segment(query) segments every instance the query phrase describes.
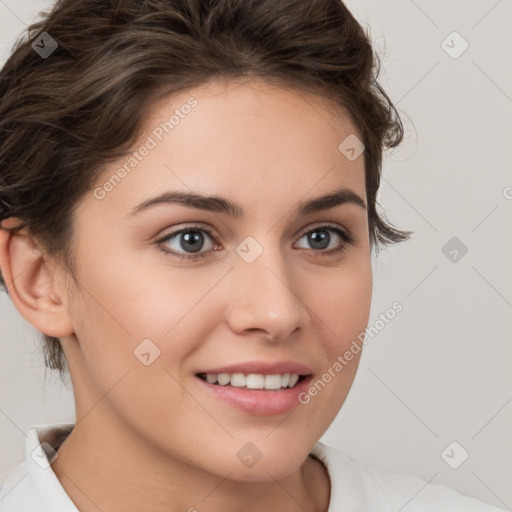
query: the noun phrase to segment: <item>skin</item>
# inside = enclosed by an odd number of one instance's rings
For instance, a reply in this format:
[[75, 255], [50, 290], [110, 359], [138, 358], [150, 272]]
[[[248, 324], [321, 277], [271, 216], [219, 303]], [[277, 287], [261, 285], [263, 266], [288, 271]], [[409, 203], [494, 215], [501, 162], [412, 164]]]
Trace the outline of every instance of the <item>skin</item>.
[[[22, 315], [41, 332], [60, 337], [70, 369], [76, 404], [76, 425], [52, 466], [67, 493], [82, 512], [139, 510], [160, 511], [196, 509], [200, 512], [273, 510], [290, 511], [327, 511], [331, 483], [323, 465], [307, 455], [337, 415], [353, 383], [360, 353], [308, 405], [298, 405], [290, 414], [259, 416], [241, 411], [205, 392], [195, 375], [198, 370], [243, 361], [295, 361], [309, 365], [317, 379], [347, 350], [368, 323], [372, 283], [367, 211], [351, 202], [297, 218], [297, 203], [346, 187], [366, 201], [364, 155], [351, 162], [337, 148], [349, 134], [358, 134], [347, 113], [323, 97], [261, 82], [212, 82], [160, 101], [149, 111], [141, 141], [193, 95], [199, 103], [102, 201], [87, 193], [76, 207], [74, 247], [80, 290], [74, 290], [67, 272], [44, 253], [37, 253], [38, 242], [24, 231], [14, 236], [0, 230], [0, 264], [13, 302]], [[130, 209], [168, 189], [222, 196], [241, 205], [246, 211], [244, 219], [175, 204], [163, 204], [130, 216]], [[187, 261], [164, 253], [155, 241], [189, 224], [212, 228], [216, 241], [204, 233], [203, 258]], [[350, 232], [355, 242], [348, 244], [331, 230], [329, 249], [315, 249], [305, 235], [326, 221]], [[263, 253], [250, 265], [236, 253], [236, 247], [249, 235], [263, 247]], [[147, 367], [134, 356], [134, 349], [147, 337], [160, 349], [160, 356]], [[236, 453], [249, 441], [258, 447], [263, 457], [250, 469], [240, 462]], [[126, 159], [106, 166], [100, 184], [110, 177]], [[184, 254], [179, 236], [160, 244]], [[326, 254], [344, 244], [344, 252]]]

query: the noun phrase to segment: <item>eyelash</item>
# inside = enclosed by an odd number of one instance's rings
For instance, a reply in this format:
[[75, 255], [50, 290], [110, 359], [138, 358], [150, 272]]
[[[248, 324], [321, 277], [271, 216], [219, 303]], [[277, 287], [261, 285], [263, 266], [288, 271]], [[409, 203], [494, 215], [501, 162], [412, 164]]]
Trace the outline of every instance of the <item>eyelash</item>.
[[[186, 233], [194, 231], [199, 231], [206, 232], [212, 239], [217, 246], [218, 242], [213, 232], [208, 228], [201, 226], [189, 226], [172, 232], [155, 242], [163, 253], [180, 259], [181, 261], [186, 260], [194, 260], [208, 256], [210, 251], [197, 253], [193, 255], [189, 255], [186, 253], [178, 253], [163, 246], [161, 244], [168, 241], [173, 238], [182, 233]], [[334, 231], [343, 241], [339, 248], [328, 250], [311, 250], [321, 257], [326, 257], [343, 254], [346, 250], [347, 246], [354, 243], [353, 237], [346, 231], [336, 225], [328, 224], [321, 224], [310, 229], [302, 233], [299, 239], [312, 232], [321, 230]]]

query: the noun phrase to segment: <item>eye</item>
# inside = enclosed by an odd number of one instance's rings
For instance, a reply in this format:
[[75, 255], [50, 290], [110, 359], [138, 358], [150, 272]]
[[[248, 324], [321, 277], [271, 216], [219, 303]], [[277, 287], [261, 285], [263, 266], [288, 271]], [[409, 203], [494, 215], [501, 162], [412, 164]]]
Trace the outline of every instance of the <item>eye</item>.
[[[306, 243], [310, 245], [314, 252], [318, 253], [322, 256], [328, 256], [344, 252], [349, 244], [353, 243], [353, 238], [348, 232], [336, 225], [322, 224], [312, 229], [310, 228], [307, 232], [303, 234], [299, 241], [305, 239]], [[330, 250], [326, 250], [334, 240], [334, 246]], [[334, 232], [334, 236], [330, 235]]]
[[[208, 229], [202, 226], [188, 226], [171, 233], [160, 239], [155, 242], [164, 253], [182, 260], [192, 260], [207, 256], [211, 251], [219, 250], [220, 246], [212, 232]], [[346, 250], [347, 246], [353, 242], [353, 238], [348, 232], [336, 225], [322, 224], [306, 231], [298, 241], [304, 240], [310, 245], [310, 249], [317, 255], [326, 257], [341, 253]], [[334, 247], [327, 251], [334, 239]], [[202, 251], [206, 245], [206, 250]]]
[[[181, 260], [194, 259], [208, 255], [199, 251], [203, 248], [206, 239], [210, 239], [210, 244], [211, 248], [218, 247], [211, 231], [203, 227], [189, 226], [171, 233], [160, 239], [156, 242], [164, 253], [176, 256], [181, 258]], [[187, 255], [188, 251], [192, 255]], [[167, 249], [170, 245], [171, 249]], [[203, 234], [206, 233], [206, 238]]]

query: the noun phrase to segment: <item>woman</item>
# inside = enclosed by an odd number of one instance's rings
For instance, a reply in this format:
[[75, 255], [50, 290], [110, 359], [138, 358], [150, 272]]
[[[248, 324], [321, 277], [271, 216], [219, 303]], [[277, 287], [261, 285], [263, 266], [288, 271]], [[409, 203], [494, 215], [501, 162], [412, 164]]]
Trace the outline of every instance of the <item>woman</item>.
[[0, 85], [0, 196], [1, 200], [0, 267], [6, 288], [19, 313], [43, 334], [47, 366], [71, 375], [76, 405], [76, 423], [33, 427], [27, 438], [27, 460], [12, 472], [1, 488], [2, 511], [232, 510], [333, 511], [350, 510], [441, 510], [492, 511], [496, 508], [442, 486], [428, 484], [416, 478], [375, 471], [318, 442], [342, 406], [355, 376], [369, 315], [372, 289], [371, 252], [377, 245], [402, 241], [409, 235], [386, 223], [376, 205], [383, 149], [398, 146], [404, 133], [397, 111], [377, 81], [376, 59], [364, 31], [341, 2], [334, 0], [103, 1], [64, 0], [31, 29], [31, 40], [18, 45], [2, 70]]

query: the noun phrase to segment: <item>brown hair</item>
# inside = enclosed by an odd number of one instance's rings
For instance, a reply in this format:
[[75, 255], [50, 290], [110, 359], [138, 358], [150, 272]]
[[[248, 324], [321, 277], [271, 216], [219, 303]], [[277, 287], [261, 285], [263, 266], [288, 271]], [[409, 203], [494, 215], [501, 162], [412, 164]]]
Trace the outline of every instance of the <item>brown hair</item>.
[[[0, 73], [0, 218], [17, 217], [23, 222], [13, 230], [25, 228], [55, 260], [61, 262], [74, 279], [72, 244], [74, 208], [81, 197], [89, 192], [100, 175], [102, 165], [127, 154], [139, 135], [148, 108], [162, 96], [188, 89], [214, 78], [257, 78], [307, 91], [319, 92], [347, 109], [363, 138], [370, 241], [373, 247], [399, 242], [408, 238], [410, 233], [394, 229], [378, 211], [377, 196], [380, 181], [383, 149], [396, 147], [403, 139], [403, 127], [397, 110], [378, 82], [379, 61], [364, 30], [340, 0], [60, 0], [19, 38]], [[68, 371], [60, 340], [42, 333], [43, 349], [46, 366], [59, 371], [61, 377]], [[0, 286], [6, 288], [0, 273]]]

